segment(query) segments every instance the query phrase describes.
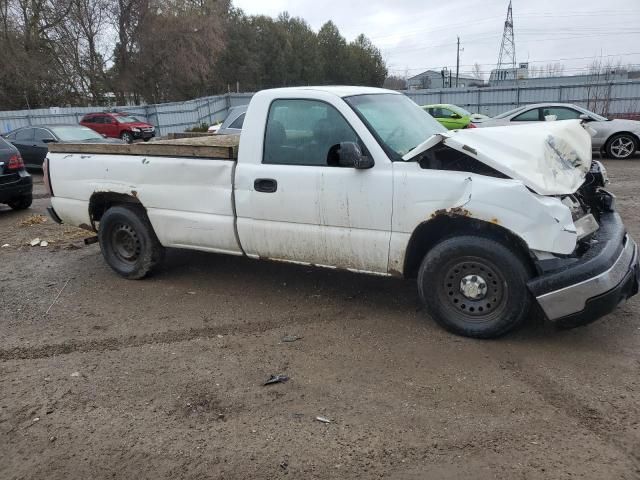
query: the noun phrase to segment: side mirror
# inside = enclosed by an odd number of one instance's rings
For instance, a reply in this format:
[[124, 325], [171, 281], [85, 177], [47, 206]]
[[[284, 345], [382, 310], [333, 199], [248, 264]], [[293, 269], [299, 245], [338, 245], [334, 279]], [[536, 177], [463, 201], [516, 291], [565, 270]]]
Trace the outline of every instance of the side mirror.
[[459, 114], [455, 113], [453, 113], [449, 116], [454, 119], [458, 119], [462, 118]]
[[583, 121], [588, 122], [593, 121], [593, 118], [586, 114], [582, 114], [578, 117]]
[[374, 166], [374, 162], [372, 158], [364, 155], [356, 142], [340, 142], [338, 152], [337, 150], [338, 158], [338, 164], [342, 167], [351, 167], [357, 169], [368, 169]]
[[45, 138], [41, 140], [43, 141], [42, 142], [46, 144], [53, 143], [57, 143], [57, 140], [52, 138]]
[[108, 138], [106, 134], [102, 134], [102, 137], [107, 138]]
[[549, 122], [550, 121], [556, 121], [557, 119], [557, 115], [547, 115], [543, 118], [545, 118], [545, 121]]

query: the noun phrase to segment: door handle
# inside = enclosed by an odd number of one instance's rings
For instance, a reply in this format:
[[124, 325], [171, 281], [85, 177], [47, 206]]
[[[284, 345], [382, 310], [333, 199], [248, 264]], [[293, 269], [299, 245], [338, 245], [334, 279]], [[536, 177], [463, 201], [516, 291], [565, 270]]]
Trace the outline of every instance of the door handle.
[[277, 191], [277, 181], [273, 179], [263, 178], [259, 178], [254, 181], [254, 189], [259, 192], [268, 193], [273, 193]]

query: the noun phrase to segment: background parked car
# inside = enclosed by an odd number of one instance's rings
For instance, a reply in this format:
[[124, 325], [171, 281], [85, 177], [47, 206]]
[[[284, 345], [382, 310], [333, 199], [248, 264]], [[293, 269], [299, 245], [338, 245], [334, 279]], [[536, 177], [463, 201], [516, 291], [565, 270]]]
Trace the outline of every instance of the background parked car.
[[140, 121], [134, 117], [125, 113], [106, 113], [93, 113], [85, 115], [80, 122], [81, 125], [88, 127], [110, 138], [119, 138], [127, 143], [131, 143], [137, 139], [149, 140], [155, 136], [155, 126]]
[[518, 107], [476, 124], [479, 127], [485, 127], [511, 125], [516, 125], [528, 122], [551, 120], [581, 119], [589, 123], [595, 133], [592, 139], [593, 150], [603, 151], [610, 157], [618, 159], [627, 159], [633, 157], [640, 145], [640, 121], [617, 119], [608, 119], [574, 104], [554, 103], [541, 103]]
[[19, 151], [27, 168], [41, 168], [48, 151], [48, 143], [122, 143], [122, 140], [108, 139], [91, 129], [80, 125], [72, 125], [56, 124], [54, 125], [41, 125], [16, 129], [5, 136]]
[[244, 120], [248, 105], [243, 105], [245, 106], [232, 107], [224, 121], [214, 133], [221, 134], [240, 134], [242, 130]]
[[26, 171], [25, 166], [18, 150], [12, 145], [0, 137], [0, 203], [8, 204], [12, 209], [19, 210], [29, 208], [32, 202], [32, 176]]
[[434, 104], [432, 105], [425, 105], [421, 107], [445, 127], [450, 130], [454, 129], [473, 128], [475, 127], [474, 123], [479, 120], [490, 117], [479, 114], [473, 114], [461, 107], [450, 104]]

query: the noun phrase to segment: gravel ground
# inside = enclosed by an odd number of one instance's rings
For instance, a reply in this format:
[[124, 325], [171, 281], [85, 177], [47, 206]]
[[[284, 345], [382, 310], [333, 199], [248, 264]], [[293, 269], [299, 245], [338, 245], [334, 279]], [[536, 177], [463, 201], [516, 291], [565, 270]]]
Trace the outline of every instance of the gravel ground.
[[[382, 478], [407, 479], [640, 479], [640, 316], [636, 299], [589, 327], [564, 332], [537, 321], [499, 341], [478, 341], [453, 336], [440, 329], [422, 312], [414, 283], [187, 251], [170, 251], [163, 271], [143, 282], [120, 279], [104, 264], [97, 245], [83, 246], [84, 232], [40, 219], [49, 200], [40, 197], [29, 211], [17, 213], [0, 206], [0, 244], [10, 244], [0, 249], [0, 479], [93, 479], [112, 478], [165, 479]], [[639, 187], [640, 162], [606, 161], [620, 210], [631, 232], [640, 239]], [[270, 374], [288, 374], [287, 383], [262, 386]], [[30, 247], [27, 242], [37, 237], [50, 243], [47, 247]], [[38, 196], [43, 197], [41, 178], [36, 176]]]

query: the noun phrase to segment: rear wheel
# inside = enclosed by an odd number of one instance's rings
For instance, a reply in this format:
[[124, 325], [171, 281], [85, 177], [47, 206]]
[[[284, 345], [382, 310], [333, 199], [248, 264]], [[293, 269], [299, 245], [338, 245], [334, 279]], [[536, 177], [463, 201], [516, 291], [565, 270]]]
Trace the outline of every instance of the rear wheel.
[[425, 257], [419, 270], [418, 285], [420, 296], [432, 318], [446, 329], [460, 335], [478, 338], [494, 338], [505, 334], [518, 326], [528, 317], [531, 305], [531, 297], [526, 285], [529, 275], [526, 265], [519, 255], [497, 241], [487, 238], [471, 236], [460, 236], [443, 241], [431, 249]]
[[125, 143], [129, 144], [133, 142], [133, 135], [129, 132], [126, 131], [121, 134], [121, 138]]
[[128, 205], [110, 207], [104, 214], [100, 220], [98, 235], [103, 256], [111, 268], [125, 278], [134, 279], [139, 279], [144, 277], [154, 269], [162, 260], [164, 256], [164, 249], [158, 240], [145, 212], [141, 207]]
[[27, 196], [20, 197], [12, 200], [7, 203], [12, 209], [17, 210], [21, 210], [28, 209], [32, 204], [33, 199], [32, 195], [25, 195]]
[[607, 143], [606, 150], [609, 157], [617, 159], [628, 159], [634, 155], [638, 147], [636, 138], [629, 134], [623, 133], [613, 136]]

